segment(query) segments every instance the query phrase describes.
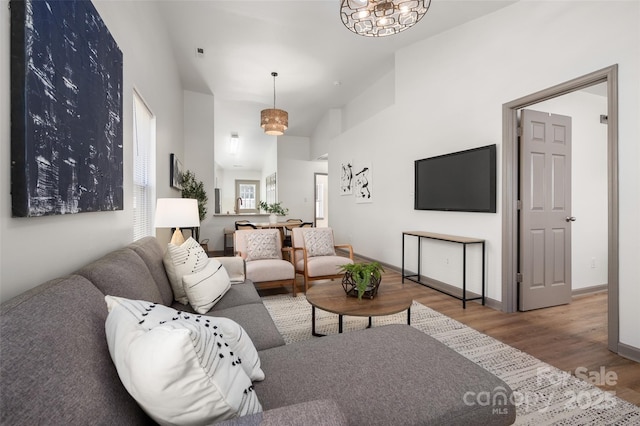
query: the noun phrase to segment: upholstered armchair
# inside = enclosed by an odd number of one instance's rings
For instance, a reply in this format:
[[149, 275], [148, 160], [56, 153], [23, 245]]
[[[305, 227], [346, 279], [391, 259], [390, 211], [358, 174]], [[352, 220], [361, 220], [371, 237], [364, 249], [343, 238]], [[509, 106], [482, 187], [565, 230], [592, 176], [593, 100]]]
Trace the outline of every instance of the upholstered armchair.
[[[339, 267], [345, 264], [353, 263], [353, 250], [350, 244], [337, 245], [334, 243], [333, 232], [331, 228], [315, 228], [301, 227], [292, 229], [292, 239], [294, 255], [295, 272], [304, 276], [305, 293], [308, 289], [308, 285], [309, 281], [328, 279], [341, 278], [344, 274]], [[348, 257], [338, 255], [335, 250], [340, 248], [348, 250]]]
[[234, 236], [236, 253], [245, 259], [246, 271], [246, 278], [252, 280], [257, 287], [264, 288], [272, 288], [287, 285], [292, 285], [293, 296], [298, 295], [295, 280], [295, 270], [292, 262], [283, 259], [283, 252], [289, 252], [288, 258], [291, 259], [291, 248], [283, 248], [279, 229], [253, 229], [251, 230], [236, 230]]

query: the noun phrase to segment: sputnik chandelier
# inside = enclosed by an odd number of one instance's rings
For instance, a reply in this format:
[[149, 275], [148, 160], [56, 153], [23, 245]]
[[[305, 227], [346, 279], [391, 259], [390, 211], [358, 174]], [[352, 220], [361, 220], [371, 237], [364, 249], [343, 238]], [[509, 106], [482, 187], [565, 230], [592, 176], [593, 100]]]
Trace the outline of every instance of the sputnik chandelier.
[[274, 81], [273, 86], [273, 108], [261, 110], [261, 126], [266, 134], [279, 136], [284, 134], [284, 132], [288, 127], [288, 113], [283, 110], [275, 108], [276, 98], [275, 83], [275, 79], [279, 74], [276, 72], [271, 72]]
[[425, 15], [429, 8], [431, 0], [342, 0], [340, 13], [343, 24], [351, 31], [362, 36], [373, 37], [381, 37], [396, 34], [413, 26]]

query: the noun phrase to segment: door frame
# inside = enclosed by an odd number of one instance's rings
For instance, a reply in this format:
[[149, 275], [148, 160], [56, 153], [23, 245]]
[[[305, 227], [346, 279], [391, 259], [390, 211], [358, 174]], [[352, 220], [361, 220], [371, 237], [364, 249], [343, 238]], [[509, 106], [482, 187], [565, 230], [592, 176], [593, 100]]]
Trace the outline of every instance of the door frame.
[[317, 188], [318, 176], [326, 176], [328, 180], [328, 173], [326, 172], [314, 172], [314, 192], [313, 213], [313, 218], [314, 226], [317, 226], [316, 219], [316, 202], [318, 194], [317, 193]]
[[503, 104], [502, 109], [503, 134], [502, 141], [502, 301], [502, 310], [506, 312], [515, 312], [517, 308], [518, 236], [518, 190], [519, 168], [517, 140], [518, 128], [517, 111], [531, 105], [605, 82], [607, 83], [607, 113], [608, 117], [607, 136], [608, 213], [608, 349], [618, 354], [619, 334], [619, 240], [618, 217], [619, 207], [618, 186], [618, 64], [610, 66], [574, 79]]

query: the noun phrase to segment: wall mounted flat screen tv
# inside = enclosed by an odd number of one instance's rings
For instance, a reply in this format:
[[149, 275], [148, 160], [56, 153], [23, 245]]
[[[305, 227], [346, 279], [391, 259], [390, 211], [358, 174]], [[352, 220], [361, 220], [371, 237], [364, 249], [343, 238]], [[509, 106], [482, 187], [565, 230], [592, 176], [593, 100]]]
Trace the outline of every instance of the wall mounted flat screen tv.
[[496, 212], [496, 144], [419, 160], [415, 161], [415, 210], [423, 210], [455, 211], [474, 212]]

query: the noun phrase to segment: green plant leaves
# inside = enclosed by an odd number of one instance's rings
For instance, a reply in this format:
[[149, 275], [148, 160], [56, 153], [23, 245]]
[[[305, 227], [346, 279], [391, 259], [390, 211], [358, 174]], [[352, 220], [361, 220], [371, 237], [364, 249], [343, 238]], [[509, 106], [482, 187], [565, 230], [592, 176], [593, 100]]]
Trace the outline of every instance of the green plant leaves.
[[205, 191], [203, 182], [197, 180], [194, 173], [188, 170], [184, 172], [182, 179], [182, 198], [190, 198], [198, 200], [199, 217], [201, 221], [205, 219], [207, 212], [207, 205], [208, 198]]

